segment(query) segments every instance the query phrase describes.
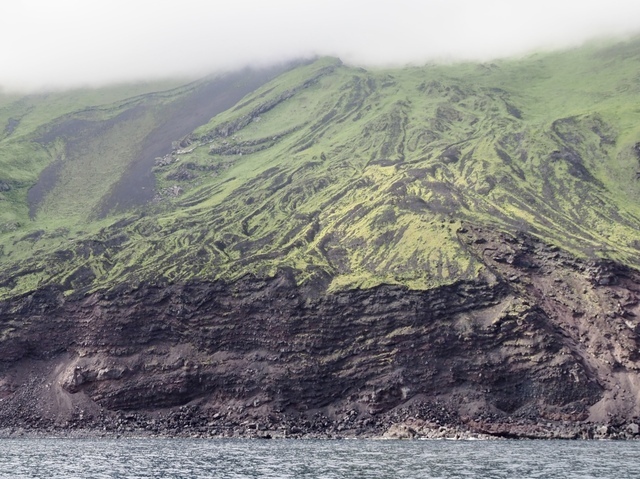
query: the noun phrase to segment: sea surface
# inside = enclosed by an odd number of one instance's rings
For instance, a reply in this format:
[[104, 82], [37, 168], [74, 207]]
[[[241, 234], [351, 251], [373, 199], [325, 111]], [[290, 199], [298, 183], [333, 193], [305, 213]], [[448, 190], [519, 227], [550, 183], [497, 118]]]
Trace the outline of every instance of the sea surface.
[[418, 478], [422, 479], [437, 478], [640, 478], [640, 441], [620, 442], [602, 441], [458, 441], [286, 440], [126, 439], [110, 440], [72, 439], [0, 439], [0, 478], [66, 478], [182, 478], [186, 479], [201, 478]]

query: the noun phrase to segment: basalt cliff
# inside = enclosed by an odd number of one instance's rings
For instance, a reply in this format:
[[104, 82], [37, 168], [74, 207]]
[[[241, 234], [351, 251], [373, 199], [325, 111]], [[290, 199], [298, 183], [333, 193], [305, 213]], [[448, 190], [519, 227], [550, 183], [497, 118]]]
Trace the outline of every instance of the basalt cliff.
[[217, 76], [186, 84], [165, 82], [35, 95], [0, 95], [0, 241], [0, 427], [5, 433], [86, 431], [96, 433], [263, 437], [493, 437], [634, 438], [640, 431], [640, 42], [631, 41], [485, 64], [432, 65], [394, 70], [364, 70], [327, 58]]

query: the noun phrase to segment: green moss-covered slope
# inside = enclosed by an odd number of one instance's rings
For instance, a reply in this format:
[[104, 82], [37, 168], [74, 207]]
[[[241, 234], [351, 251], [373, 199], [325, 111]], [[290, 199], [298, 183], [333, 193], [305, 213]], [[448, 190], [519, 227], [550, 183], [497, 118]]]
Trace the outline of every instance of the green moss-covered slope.
[[[366, 70], [346, 66], [334, 59], [323, 59], [292, 69], [260, 87], [186, 136], [176, 135], [169, 151], [153, 150], [154, 141], [165, 141], [179, 130], [168, 128], [153, 136], [163, 125], [188, 117], [197, 102], [173, 115], [170, 105], [186, 87], [121, 100], [110, 90], [102, 108], [77, 109], [78, 98], [60, 96], [53, 111], [42, 98], [1, 99], [0, 122], [7, 124], [0, 146], [0, 206], [0, 265], [0, 295], [6, 297], [49, 284], [59, 284], [68, 294], [141, 281], [182, 281], [192, 279], [236, 279], [248, 274], [269, 276], [286, 267], [300, 283], [321, 278], [333, 289], [363, 288], [389, 282], [421, 290], [482, 275], [486, 267], [457, 236], [469, 224], [502, 231], [524, 231], [580, 256], [611, 259], [640, 268], [640, 165], [640, 40], [485, 64], [434, 65], [394, 70]], [[135, 195], [135, 201], [123, 201], [137, 184], [122, 178], [143, 178], [149, 191]], [[85, 119], [93, 129], [62, 129], [70, 115], [80, 126]], [[136, 163], [136, 154], [152, 151], [154, 158]], [[21, 101], [26, 112], [16, 124]], [[27, 120], [37, 113], [40, 123]]]

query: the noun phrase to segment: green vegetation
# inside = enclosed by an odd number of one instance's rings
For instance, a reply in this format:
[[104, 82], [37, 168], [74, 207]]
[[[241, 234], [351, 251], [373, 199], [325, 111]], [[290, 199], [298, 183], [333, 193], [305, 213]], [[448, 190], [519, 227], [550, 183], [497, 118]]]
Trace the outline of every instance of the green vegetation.
[[[0, 147], [0, 263], [0, 295], [6, 297], [49, 284], [60, 284], [67, 294], [144, 281], [161, 282], [222, 278], [232, 280], [247, 274], [272, 275], [284, 268], [291, 270], [300, 283], [330, 277], [331, 289], [364, 288], [387, 282], [422, 289], [476, 277], [485, 267], [456, 236], [462, 224], [477, 224], [505, 231], [524, 231], [583, 257], [607, 257], [640, 268], [640, 164], [640, 40], [486, 64], [430, 65], [418, 68], [372, 71], [345, 66], [335, 59], [321, 59], [287, 72], [254, 91], [183, 139], [167, 127], [161, 139], [176, 141], [173, 151], [149, 164], [153, 170], [152, 195], [134, 207], [122, 208], [113, 193], [148, 142], [162, 126], [183, 117], [169, 114], [193, 86], [176, 87], [161, 94], [119, 89], [38, 97], [0, 98], [0, 127], [7, 125]], [[51, 183], [29, 212], [28, 189], [54, 167]], [[69, 118], [91, 127], [68, 130]]]

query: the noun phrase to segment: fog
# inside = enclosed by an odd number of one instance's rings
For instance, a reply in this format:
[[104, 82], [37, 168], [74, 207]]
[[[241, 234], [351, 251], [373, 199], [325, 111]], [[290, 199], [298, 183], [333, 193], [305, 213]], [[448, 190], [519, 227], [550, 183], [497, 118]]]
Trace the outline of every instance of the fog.
[[636, 0], [402, 0], [325, 0], [321, 1], [285, 0], [258, 1], [254, 0], [211, 1], [203, 0], [6, 0], [0, 8], [0, 84], [6, 90], [31, 90], [101, 85], [108, 83], [178, 76], [198, 76], [248, 65], [264, 65], [293, 58], [321, 55], [339, 56], [344, 62], [366, 66], [395, 66], [433, 61], [486, 60], [544, 50], [572, 47], [594, 38], [623, 37], [640, 32], [640, 2]]

